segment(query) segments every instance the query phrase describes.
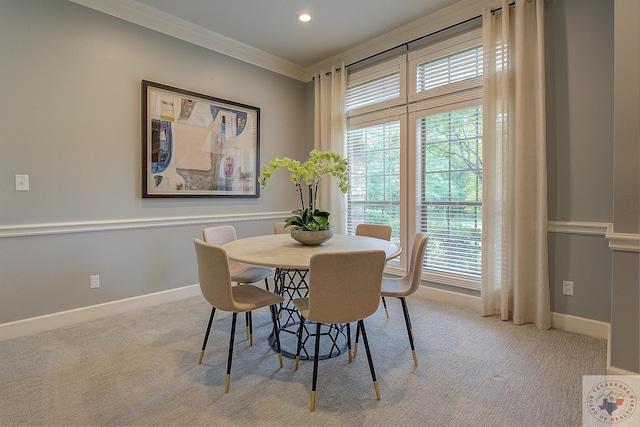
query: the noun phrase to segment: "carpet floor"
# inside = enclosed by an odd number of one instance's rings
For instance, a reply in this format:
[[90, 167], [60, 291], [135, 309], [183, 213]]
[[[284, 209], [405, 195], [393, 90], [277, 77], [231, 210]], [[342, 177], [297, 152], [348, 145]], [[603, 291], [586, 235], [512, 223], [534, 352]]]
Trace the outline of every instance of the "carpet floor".
[[285, 357], [283, 369], [266, 341], [272, 327], [268, 309], [254, 312], [254, 344], [251, 348], [245, 337], [243, 316], [239, 316], [229, 394], [224, 394], [230, 315], [216, 317], [202, 365], [196, 365], [211, 308], [202, 297], [194, 297], [0, 343], [0, 425], [5, 426], [152, 426], [490, 426], [579, 426], [582, 418], [582, 376], [606, 374], [606, 341], [555, 329], [543, 331], [530, 324], [519, 326], [491, 317], [482, 317], [472, 310], [413, 297], [408, 299], [416, 340], [419, 367], [414, 367], [399, 300], [388, 300], [390, 320], [381, 309], [365, 321], [382, 398], [377, 402], [362, 344], [357, 357], [351, 365], [346, 354], [320, 362], [315, 413], [309, 411], [313, 362], [302, 360], [298, 371], [294, 371], [294, 360]]

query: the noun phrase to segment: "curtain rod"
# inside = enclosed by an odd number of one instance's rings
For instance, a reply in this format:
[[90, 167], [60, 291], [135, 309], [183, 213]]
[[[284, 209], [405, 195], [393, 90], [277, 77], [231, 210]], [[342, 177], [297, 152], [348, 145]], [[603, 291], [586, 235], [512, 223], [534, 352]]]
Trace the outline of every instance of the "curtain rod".
[[[348, 64], [343, 68], [346, 68], [368, 60], [384, 54], [404, 46], [408, 48], [409, 44], [414, 43], [421, 40], [456, 27], [465, 24], [482, 17], [484, 15], [478, 15], [457, 23], [424, 35], [408, 41], [361, 59]], [[503, 9], [501, 7], [491, 9], [491, 13], [492, 15]], [[507, 5], [511, 7], [515, 5], [515, 0]], [[340, 72], [342, 68], [337, 68], [335, 72]], [[331, 75], [331, 72], [325, 72], [327, 76]], [[530, 4], [533, 0], [527, 0]], [[311, 79], [315, 81], [315, 76]]]
[[384, 54], [396, 49], [404, 46], [407, 47], [411, 44], [426, 38], [467, 23], [482, 17], [482, 14], [477, 16], [473, 17], [430, 33], [400, 44], [380, 52], [374, 54], [346, 65], [345, 68], [346, 68], [376, 57]]

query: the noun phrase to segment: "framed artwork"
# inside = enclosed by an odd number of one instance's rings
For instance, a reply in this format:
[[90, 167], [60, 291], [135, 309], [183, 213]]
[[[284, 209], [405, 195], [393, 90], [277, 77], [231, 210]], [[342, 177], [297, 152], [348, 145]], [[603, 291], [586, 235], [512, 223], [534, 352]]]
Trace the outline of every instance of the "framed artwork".
[[242, 104], [143, 80], [142, 91], [142, 198], [192, 197], [259, 197], [258, 175], [259, 171], [260, 108]]

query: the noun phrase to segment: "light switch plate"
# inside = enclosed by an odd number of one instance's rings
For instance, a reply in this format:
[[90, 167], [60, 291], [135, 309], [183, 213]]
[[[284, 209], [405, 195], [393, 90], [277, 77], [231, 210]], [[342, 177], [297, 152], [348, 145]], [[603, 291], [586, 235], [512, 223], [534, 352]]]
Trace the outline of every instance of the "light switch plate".
[[29, 191], [29, 175], [15, 175], [15, 190], [18, 191]]

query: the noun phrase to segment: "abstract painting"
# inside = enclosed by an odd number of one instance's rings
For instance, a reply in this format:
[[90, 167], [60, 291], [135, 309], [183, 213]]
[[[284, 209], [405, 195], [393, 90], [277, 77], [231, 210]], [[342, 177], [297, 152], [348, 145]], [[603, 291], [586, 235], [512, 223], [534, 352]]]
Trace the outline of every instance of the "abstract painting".
[[142, 85], [142, 150], [142, 198], [167, 197], [259, 197], [257, 178], [259, 159], [260, 108], [255, 107], [143, 80]]

